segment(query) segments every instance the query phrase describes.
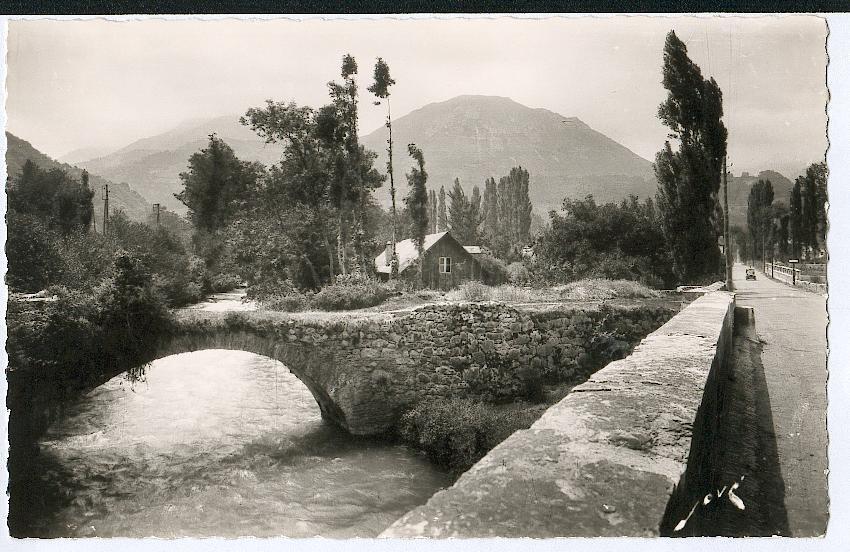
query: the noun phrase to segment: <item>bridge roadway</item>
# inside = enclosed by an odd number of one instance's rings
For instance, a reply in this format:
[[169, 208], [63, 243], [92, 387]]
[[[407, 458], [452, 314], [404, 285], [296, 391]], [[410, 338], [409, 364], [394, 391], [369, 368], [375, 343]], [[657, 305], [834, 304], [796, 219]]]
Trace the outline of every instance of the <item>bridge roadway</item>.
[[[737, 306], [754, 308], [756, 330], [761, 346], [761, 356], [766, 390], [756, 400], [768, 404], [773, 427], [760, 427], [762, 433], [774, 432], [778, 465], [784, 487], [784, 498], [788, 534], [799, 538], [825, 534], [828, 517], [827, 468], [826, 383], [827, 379], [826, 356], [827, 313], [825, 296], [797, 289], [772, 280], [758, 271], [756, 281], [746, 281], [743, 264], [734, 266], [733, 275]], [[769, 425], [769, 417], [761, 417], [760, 424]]]

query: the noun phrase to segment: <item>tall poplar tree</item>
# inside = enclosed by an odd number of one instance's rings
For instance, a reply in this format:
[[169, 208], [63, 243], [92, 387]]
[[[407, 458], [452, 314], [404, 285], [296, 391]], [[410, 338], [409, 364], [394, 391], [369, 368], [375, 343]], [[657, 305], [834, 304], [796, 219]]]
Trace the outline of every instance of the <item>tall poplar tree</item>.
[[437, 196], [435, 190], [428, 190], [428, 211], [429, 229], [429, 233], [437, 233], [437, 211], [438, 213], [437, 204]]
[[444, 187], [441, 186], [438, 199], [437, 218], [437, 231], [440, 232], [446, 231], [448, 227], [447, 211], [446, 206], [446, 193]]
[[773, 211], [772, 206], [774, 198], [774, 193], [771, 180], [759, 180], [752, 186], [748, 199], [747, 220], [753, 246], [753, 256], [756, 261], [768, 256], [767, 251], [772, 241]]
[[700, 69], [688, 56], [685, 44], [671, 31], [666, 38], [663, 62], [663, 86], [668, 92], [667, 99], [659, 106], [658, 117], [670, 130], [669, 137], [677, 143], [675, 149], [669, 140], [656, 156], [655, 171], [658, 182], [657, 203], [661, 213], [664, 235], [672, 253], [674, 274], [682, 281], [695, 282], [717, 271], [720, 264], [718, 237], [714, 218], [723, 162], [726, 151], [727, 131], [722, 121], [722, 92], [714, 79], [704, 79]]
[[798, 177], [795, 182], [791, 192], [789, 206], [790, 227], [791, 241], [791, 256], [796, 259], [800, 258], [802, 249], [805, 245], [805, 237], [802, 229], [803, 225], [802, 220], [802, 185], [803, 177]]
[[424, 168], [424, 157], [422, 152], [416, 145], [411, 143], [408, 147], [408, 154], [416, 161], [417, 166], [412, 168], [410, 173], [406, 174], [410, 188], [405, 201], [411, 220], [411, 229], [410, 234], [419, 254], [418, 261], [420, 281], [422, 277], [423, 269], [424, 240], [428, 231], [427, 192], [426, 186], [427, 174]]
[[374, 70], [374, 84], [367, 89], [380, 99], [373, 103], [380, 106], [382, 99], [387, 104], [387, 116], [385, 124], [388, 130], [387, 151], [388, 156], [386, 167], [390, 182], [390, 186], [392, 225], [392, 252], [394, 273], [397, 265], [395, 245], [398, 240], [398, 221], [394, 181], [393, 162], [393, 149], [392, 126], [389, 88], [395, 84], [395, 80], [391, 78], [388, 65], [379, 57], [376, 62]]

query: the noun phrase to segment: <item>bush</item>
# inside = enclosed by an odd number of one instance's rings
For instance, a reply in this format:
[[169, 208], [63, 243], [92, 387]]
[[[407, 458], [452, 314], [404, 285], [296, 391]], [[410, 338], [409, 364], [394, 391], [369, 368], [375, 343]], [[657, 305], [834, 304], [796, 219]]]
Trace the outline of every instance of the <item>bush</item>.
[[336, 282], [323, 288], [313, 296], [311, 302], [313, 307], [322, 310], [330, 311], [339, 310], [350, 310], [370, 307], [380, 304], [391, 295], [390, 291], [377, 280], [361, 274], [338, 275]]
[[525, 285], [531, 281], [531, 274], [527, 267], [522, 262], [515, 262], [508, 265], [507, 269], [509, 281], [513, 284]]
[[526, 302], [534, 300], [534, 294], [531, 290], [510, 285], [502, 285], [491, 290], [491, 297], [493, 301], [508, 302]]
[[62, 261], [60, 252], [57, 246], [60, 240], [58, 233], [51, 229], [46, 222], [32, 215], [18, 213], [11, 209], [7, 216], [7, 233], [6, 254], [8, 261], [7, 283], [10, 288], [26, 292], [38, 292], [51, 283], [55, 282], [62, 269]]
[[263, 307], [272, 310], [287, 312], [298, 312], [310, 309], [310, 296], [302, 293], [296, 290], [294, 290], [288, 294], [282, 295], [274, 295], [267, 298], [262, 301]]
[[514, 411], [509, 411], [468, 399], [453, 398], [449, 399], [432, 399], [421, 402], [402, 416], [399, 429], [400, 437], [407, 443], [424, 451], [430, 460], [457, 475], [467, 470], [493, 448], [517, 430], [529, 427], [537, 415], [519, 415]]
[[570, 283], [563, 287], [560, 294], [561, 299], [581, 301], [588, 301], [607, 300], [617, 298], [648, 298], [659, 297], [661, 293], [638, 282], [626, 280], [586, 279]]
[[241, 278], [237, 275], [229, 273], [219, 273], [209, 277], [207, 284], [209, 290], [214, 293], [221, 293], [230, 291], [238, 287], [242, 284]]
[[472, 280], [465, 282], [447, 294], [447, 298], [452, 301], [489, 301], [490, 297], [491, 289], [480, 282]]
[[478, 259], [482, 270], [482, 282], [488, 285], [499, 285], [509, 281], [509, 274], [508, 267], [501, 259], [482, 252]]

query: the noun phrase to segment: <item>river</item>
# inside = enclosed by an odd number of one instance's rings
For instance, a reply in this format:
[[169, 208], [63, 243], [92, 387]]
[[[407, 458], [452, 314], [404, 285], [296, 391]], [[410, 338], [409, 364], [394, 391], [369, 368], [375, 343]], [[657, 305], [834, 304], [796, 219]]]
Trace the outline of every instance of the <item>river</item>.
[[28, 524], [31, 536], [114, 536], [145, 537], [214, 536], [373, 537], [452, 480], [406, 446], [353, 438], [321, 421], [318, 406], [305, 386], [278, 361], [241, 351], [209, 350], [166, 357], [149, 365], [142, 380], [133, 382], [122, 374], [84, 396], [42, 437], [35, 467], [43, 492]]

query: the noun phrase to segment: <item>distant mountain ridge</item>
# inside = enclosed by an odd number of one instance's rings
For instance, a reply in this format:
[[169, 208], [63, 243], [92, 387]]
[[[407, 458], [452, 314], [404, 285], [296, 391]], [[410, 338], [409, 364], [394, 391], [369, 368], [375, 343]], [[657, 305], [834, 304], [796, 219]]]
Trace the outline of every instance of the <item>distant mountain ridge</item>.
[[208, 135], [215, 133], [234, 149], [240, 160], [258, 161], [268, 165], [280, 161], [282, 148], [274, 144], [267, 144], [247, 127], [240, 124], [238, 115], [217, 117], [212, 119], [197, 119], [188, 121], [166, 132], [138, 140], [108, 155], [81, 162], [80, 166], [111, 179], [127, 182], [149, 202], [160, 203], [169, 209], [184, 214], [187, 208], [173, 196], [182, 189], [179, 173], [187, 171], [189, 157], [208, 145]]
[[[492, 176], [497, 180], [517, 164], [527, 169], [531, 177], [530, 193], [532, 202], [539, 212], [560, 208], [564, 197], [580, 198], [592, 193], [598, 201], [618, 200], [633, 194], [643, 197], [654, 196], [656, 185], [651, 163], [574, 117], [567, 117], [543, 108], [531, 108], [504, 97], [467, 95], [427, 105], [393, 121], [395, 179], [403, 197], [407, 187], [404, 175], [412, 164], [405, 145], [412, 142], [423, 150], [429, 188], [449, 187], [457, 177], [468, 192], [475, 184], [482, 188], [485, 179]], [[378, 153], [377, 167], [383, 171], [386, 159], [386, 128], [380, 128], [360, 140], [366, 147]], [[386, 185], [380, 196], [386, 204], [388, 193]]]
[[[144, 221], [151, 210], [151, 204], [124, 182], [115, 182], [108, 180], [90, 170], [89, 185], [95, 191], [94, 206], [95, 219], [99, 228], [102, 227], [102, 207], [100, 201], [100, 191], [105, 184], [109, 184], [110, 198], [110, 213], [121, 209], [133, 220]], [[30, 160], [43, 170], [48, 170], [56, 168], [63, 170], [75, 179], [80, 179], [82, 172], [81, 168], [57, 161], [38, 150], [28, 142], [6, 131], [7, 144], [6, 159], [8, 175], [14, 179], [19, 175], [26, 161]]]
[[[592, 193], [600, 201], [621, 199], [631, 194], [646, 197], [655, 194], [655, 182], [650, 162], [591, 128], [577, 118], [568, 118], [544, 109], [531, 109], [507, 98], [488, 96], [460, 96], [445, 102], [429, 104], [394, 121], [396, 180], [400, 198], [405, 195], [407, 186], [404, 174], [412, 164], [406, 153], [406, 144], [414, 142], [423, 150], [431, 188], [449, 187], [457, 176], [468, 191], [475, 185], [483, 186], [485, 178], [505, 176], [513, 166], [521, 165], [531, 172], [531, 200], [539, 212], [559, 208], [565, 196], [580, 198]], [[179, 173], [186, 170], [188, 158], [206, 145], [208, 135], [214, 131], [233, 148], [240, 159], [271, 164], [279, 161], [282, 151], [280, 146], [266, 143], [238, 121], [238, 115], [186, 122], [167, 132], [139, 140], [109, 155], [81, 162], [80, 166], [116, 181], [126, 181], [150, 202], [159, 202], [183, 214], [186, 208], [172, 196], [181, 189]], [[382, 127], [360, 138], [363, 144], [377, 153], [376, 169], [384, 172], [386, 129]], [[389, 190], [387, 184], [375, 195], [384, 206], [389, 205]]]

